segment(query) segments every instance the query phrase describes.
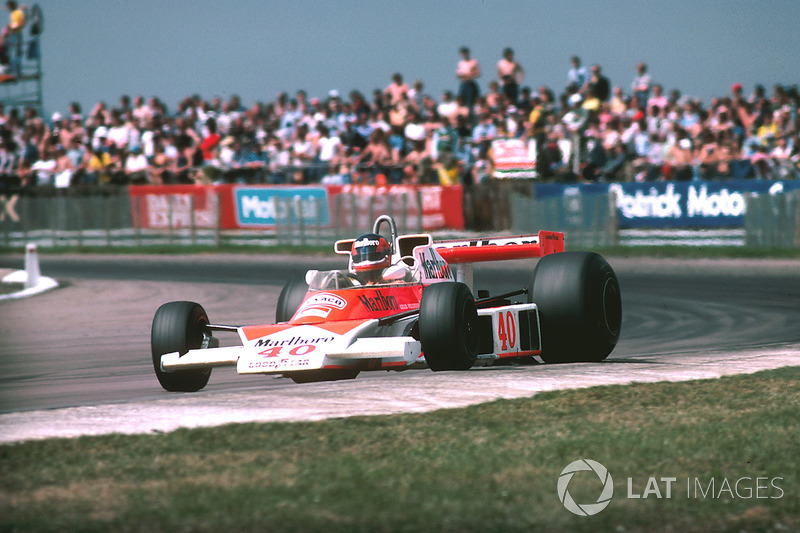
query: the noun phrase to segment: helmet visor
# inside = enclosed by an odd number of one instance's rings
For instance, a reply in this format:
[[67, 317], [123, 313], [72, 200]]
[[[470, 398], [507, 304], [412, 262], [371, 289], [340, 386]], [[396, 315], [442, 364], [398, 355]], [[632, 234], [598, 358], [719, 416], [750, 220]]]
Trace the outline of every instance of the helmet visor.
[[386, 252], [372, 247], [363, 247], [356, 250], [353, 256], [353, 264], [368, 264], [383, 261], [386, 257]]

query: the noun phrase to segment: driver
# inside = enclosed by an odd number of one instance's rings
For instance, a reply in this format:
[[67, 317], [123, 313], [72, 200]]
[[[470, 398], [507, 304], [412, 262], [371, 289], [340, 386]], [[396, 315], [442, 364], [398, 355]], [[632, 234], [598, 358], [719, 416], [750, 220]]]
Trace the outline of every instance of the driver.
[[372, 233], [368, 233], [361, 236], [354, 241], [351, 251], [352, 265], [357, 276], [363, 283], [372, 284], [381, 283], [383, 280], [382, 274], [384, 269], [391, 266], [391, 247], [389, 243], [383, 236]]

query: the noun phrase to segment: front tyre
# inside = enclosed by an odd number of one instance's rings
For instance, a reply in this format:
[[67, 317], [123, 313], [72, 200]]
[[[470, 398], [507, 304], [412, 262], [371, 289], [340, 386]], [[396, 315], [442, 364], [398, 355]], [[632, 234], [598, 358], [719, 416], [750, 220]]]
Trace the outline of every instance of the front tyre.
[[154, 317], [151, 332], [151, 346], [153, 366], [159, 382], [165, 390], [173, 392], [194, 392], [203, 388], [209, 380], [211, 369], [196, 369], [165, 372], [161, 368], [161, 356], [167, 353], [178, 352], [183, 356], [189, 349], [197, 349], [207, 346], [210, 333], [207, 327], [209, 320], [204, 308], [195, 302], [177, 301], [163, 304], [157, 311]]
[[478, 315], [473, 296], [467, 286], [462, 283], [452, 282], [443, 282], [431, 285], [424, 289], [420, 305], [419, 318], [419, 333], [422, 351], [429, 366], [433, 371], [470, 369], [477, 357], [478, 345]]
[[303, 278], [293, 278], [285, 284], [280, 294], [276, 308], [276, 323], [289, 322], [302, 303], [309, 288]]
[[541, 323], [542, 345], [542, 359], [548, 363], [562, 363], [583, 361], [594, 362], [604, 360], [616, 346], [620, 335], [622, 312], [620, 288], [615, 272], [601, 255], [590, 252], [567, 252], [548, 255], [540, 259], [533, 274], [532, 286], [529, 292], [529, 301], [537, 304]]

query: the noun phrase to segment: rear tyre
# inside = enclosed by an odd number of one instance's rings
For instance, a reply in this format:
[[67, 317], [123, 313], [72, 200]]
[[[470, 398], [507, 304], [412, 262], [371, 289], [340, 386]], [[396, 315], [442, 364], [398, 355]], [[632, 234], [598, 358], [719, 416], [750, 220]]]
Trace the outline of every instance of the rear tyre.
[[173, 392], [194, 392], [203, 388], [209, 380], [211, 369], [196, 369], [165, 372], [161, 370], [161, 355], [178, 351], [183, 356], [189, 349], [199, 349], [207, 346], [210, 332], [206, 326], [210, 323], [204, 308], [195, 302], [177, 301], [163, 304], [157, 311], [154, 317], [151, 332], [151, 346], [153, 366], [159, 382], [165, 390]]
[[443, 282], [431, 285], [425, 288], [421, 299], [419, 317], [419, 334], [422, 350], [428, 365], [434, 371], [469, 369], [475, 362], [478, 350], [478, 315], [473, 296], [466, 284], [455, 282]]
[[548, 363], [562, 363], [584, 361], [591, 362], [602, 361], [609, 355], [618, 342], [621, 326], [622, 312], [620, 288], [616, 275], [611, 267], [601, 255], [589, 252], [568, 252], [548, 255], [540, 259], [534, 272], [528, 300], [538, 305], [541, 324], [542, 344], [542, 359]]
[[288, 322], [293, 316], [302, 303], [309, 288], [304, 279], [300, 278], [289, 280], [284, 286], [278, 300], [276, 311], [276, 323]]

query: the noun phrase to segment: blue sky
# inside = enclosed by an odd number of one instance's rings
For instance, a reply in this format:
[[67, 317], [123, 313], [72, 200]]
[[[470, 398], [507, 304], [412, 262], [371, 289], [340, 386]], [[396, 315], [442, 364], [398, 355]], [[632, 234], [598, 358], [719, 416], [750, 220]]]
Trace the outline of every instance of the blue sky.
[[185, 0], [40, 0], [46, 21], [42, 41], [45, 112], [65, 111], [69, 101], [79, 101], [86, 111], [100, 99], [115, 106], [121, 94], [158, 96], [172, 109], [186, 95], [197, 93], [204, 97], [240, 95], [244, 104], [273, 100], [277, 92], [304, 89], [312, 96], [324, 97], [331, 88], [346, 93], [356, 88], [369, 96], [373, 89], [388, 86], [392, 73], [400, 72], [408, 82], [418, 77], [425, 83], [425, 91], [438, 98], [443, 90], [458, 88], [454, 72], [460, 45], [469, 46], [483, 68], [482, 89], [494, 78], [495, 65], [505, 47], [511, 46], [526, 72], [525, 86], [548, 85], [559, 93], [565, 85], [570, 55], [581, 55], [584, 64], [599, 63], [613, 84], [629, 90], [637, 62], [647, 62], [654, 81], [707, 101], [710, 96], [728, 94], [731, 83], [740, 81], [748, 94], [757, 82], [770, 89], [775, 83], [792, 84], [800, 83], [800, 54], [796, 53], [800, 27], [799, 0], [593, 0], [394, 0], [241, 0], [237, 1]]

